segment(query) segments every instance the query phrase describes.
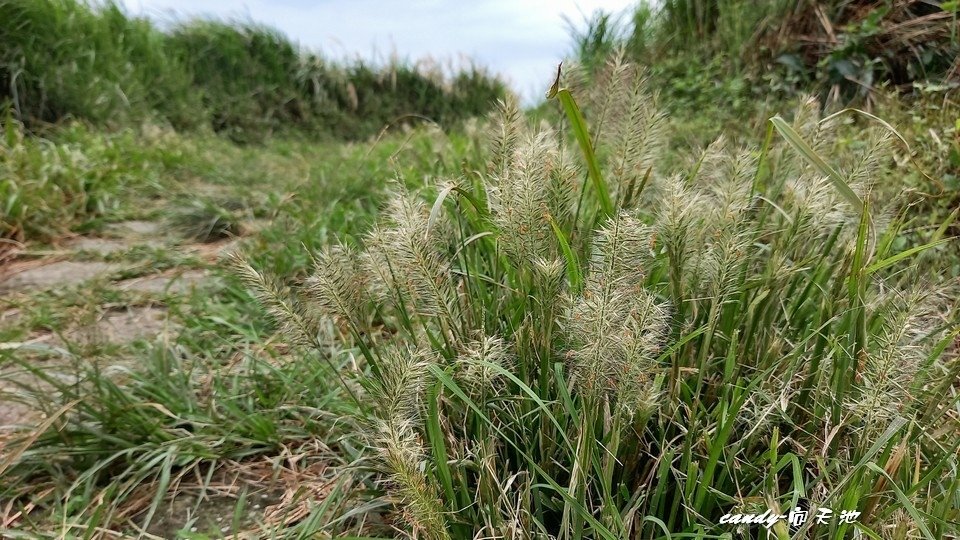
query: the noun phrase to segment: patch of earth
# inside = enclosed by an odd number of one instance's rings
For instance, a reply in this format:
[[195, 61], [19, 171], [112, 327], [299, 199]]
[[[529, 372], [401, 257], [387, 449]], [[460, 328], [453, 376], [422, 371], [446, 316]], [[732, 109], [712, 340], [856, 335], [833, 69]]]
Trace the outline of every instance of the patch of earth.
[[124, 237], [136, 236], [145, 237], [154, 237], [163, 235], [162, 226], [159, 222], [140, 220], [130, 220], [108, 225], [107, 230], [109, 232]]
[[[255, 464], [236, 464], [226, 467], [246, 470], [220, 471], [206, 486], [188, 485], [187, 481], [180, 484], [179, 493], [163, 511], [157, 513], [149, 531], [159, 537], [168, 538], [178, 537], [178, 533], [209, 534], [216, 538], [232, 533], [234, 538], [261, 538], [269, 536], [269, 531], [289, 526], [306, 518], [317, 504], [322, 504], [335, 486], [338, 473], [321, 459], [305, 466], [298, 464], [292, 468], [284, 467], [277, 469], [263, 461]], [[242, 494], [247, 503], [238, 514], [237, 507]]]
[[218, 242], [193, 244], [183, 248], [186, 252], [195, 254], [202, 259], [209, 261], [214, 261], [238, 252], [241, 248], [242, 244], [242, 237], [233, 237]]
[[102, 315], [95, 323], [87, 325], [65, 332], [64, 337], [67, 341], [75, 341], [87, 343], [96, 342], [107, 342], [117, 344], [126, 344], [141, 339], [151, 339], [161, 335], [173, 334], [178, 329], [178, 325], [168, 320], [166, 309], [161, 307], [141, 306], [109, 311]]
[[[30, 358], [31, 369], [38, 369], [44, 373], [41, 377], [16, 365], [5, 365], [0, 371], [0, 447], [2, 449], [4, 440], [19, 433], [36, 428], [47, 416], [49, 412], [58, 410], [63, 404], [63, 398], [56, 386], [50, 383], [50, 379], [58, 379], [63, 384], [71, 386], [78, 383], [82, 379], [83, 368], [70, 362], [67, 351], [62, 351], [61, 355], [54, 358]], [[97, 362], [103, 364], [99, 369], [101, 374], [112, 377], [127, 373], [133, 366], [133, 360], [128, 358], [115, 358], [110, 361]], [[45, 348], [50, 351], [61, 350], [56, 347], [33, 342], [22, 344], [26, 348]]]
[[[150, 339], [175, 333], [180, 326], [168, 319], [166, 309], [161, 307], [141, 306], [106, 312], [94, 323], [67, 330], [60, 336], [50, 333], [41, 335], [22, 343], [0, 343], [5, 348], [25, 353], [59, 353], [53, 357], [30, 358], [32, 368], [42, 369], [46, 376], [59, 377], [71, 377], [66, 370], [69, 366], [69, 353], [65, 352], [64, 342], [79, 343], [103, 343], [126, 344], [141, 339]], [[26, 385], [37, 389], [48, 388], [53, 392], [53, 388], [46, 382], [12, 363], [0, 366], [0, 438], [17, 425], [36, 425], [40, 412], [14, 397], [21, 393], [19, 385]], [[125, 361], [114, 358], [104, 366], [130, 366], [130, 359]]]
[[209, 272], [202, 270], [188, 270], [180, 272], [157, 274], [126, 280], [118, 284], [119, 289], [138, 292], [157, 294], [184, 294], [194, 289], [209, 279]]
[[134, 244], [116, 239], [101, 238], [93, 237], [78, 237], [65, 242], [65, 247], [73, 251], [79, 251], [90, 252], [102, 255], [107, 255], [127, 250]]
[[9, 309], [5, 309], [0, 315], [0, 328], [3, 328], [13, 326], [19, 322], [21, 318], [21, 310], [16, 308]]
[[[48, 401], [54, 391], [52, 385], [9, 359], [0, 368], [0, 448], [2, 448], [2, 441], [21, 426], [29, 427], [37, 425], [42, 418], [41, 411], [30, 405], [35, 399], [36, 391], [49, 388], [49, 392], [44, 392], [43, 399]], [[76, 379], [64, 371], [64, 363], [67, 353], [59, 348], [43, 343], [40, 338], [20, 343], [1, 343], [2, 349], [15, 352], [60, 352], [59, 356], [53, 359], [44, 357], [30, 358], [31, 369], [40, 369], [44, 371], [45, 376], [59, 379], [70, 383]]]
[[45, 264], [34, 262], [7, 270], [13, 272], [0, 280], [0, 293], [26, 289], [47, 288], [55, 286], [68, 286], [78, 284], [88, 280], [103, 276], [119, 269], [118, 265], [101, 262], [80, 262], [64, 260]]
[[[182, 494], [176, 497], [163, 512], [158, 514], [148, 530], [153, 534], [163, 538], [172, 538], [179, 537], [178, 533], [209, 534], [215, 537], [230, 534], [239, 534], [257, 528], [257, 523], [263, 521], [265, 510], [279, 504], [283, 496], [282, 488], [265, 488], [250, 484], [239, 486], [235, 485], [212, 489], [203, 497], [192, 494]], [[244, 491], [248, 492], [246, 511], [237, 516], [238, 494]], [[256, 537], [248, 533], [250, 538]]]
[[22, 424], [33, 423], [31, 418], [34, 412], [32, 408], [25, 404], [11, 399], [6, 394], [12, 390], [4, 387], [7, 385], [0, 385], [0, 447], [3, 447], [3, 441], [9, 433], [15, 430], [18, 424]]
[[96, 321], [71, 328], [62, 329], [60, 335], [49, 332], [35, 333], [25, 344], [45, 348], [64, 348], [66, 344], [88, 345], [93, 344], [106, 344], [125, 345], [141, 339], [149, 340], [159, 337], [168, 337], [176, 334], [180, 327], [176, 322], [169, 320], [166, 308], [157, 306], [137, 306], [108, 311], [99, 316]]

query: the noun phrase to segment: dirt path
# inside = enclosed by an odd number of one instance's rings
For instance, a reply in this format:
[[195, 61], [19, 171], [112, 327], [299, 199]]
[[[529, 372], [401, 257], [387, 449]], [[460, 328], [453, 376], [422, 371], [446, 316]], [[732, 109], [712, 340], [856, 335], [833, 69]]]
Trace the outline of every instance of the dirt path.
[[[37, 424], [42, 416], [27, 405], [34, 399], [25, 388], [31, 387], [34, 392], [51, 386], [40, 382], [26, 367], [38, 368], [55, 377], [71, 377], [78, 360], [84, 362], [93, 358], [77, 358], [92, 346], [117, 353], [98, 357], [95, 361], [116, 365], [131, 361], [122, 354], [135, 341], [175, 340], [181, 325], [170, 313], [169, 307], [217, 280], [208, 267], [224, 254], [239, 247], [240, 238], [233, 238], [210, 244], [187, 243], [171, 235], [158, 223], [147, 221], [129, 221], [108, 226], [103, 236], [76, 237], [64, 242], [59, 249], [15, 261], [0, 268], [0, 436], [12, 430]], [[156, 269], [151, 268], [151, 256], [190, 260], [192, 264]], [[85, 300], [88, 305], [64, 310], [58, 303], [70, 305], [70, 294]]]

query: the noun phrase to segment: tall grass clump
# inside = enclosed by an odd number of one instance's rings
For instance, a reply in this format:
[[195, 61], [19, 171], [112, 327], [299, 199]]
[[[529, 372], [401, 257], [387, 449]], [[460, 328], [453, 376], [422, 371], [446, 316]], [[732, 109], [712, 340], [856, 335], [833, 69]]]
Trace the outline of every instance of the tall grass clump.
[[462, 65], [446, 71], [407, 61], [394, 60], [383, 65], [354, 61], [333, 62], [303, 48], [275, 29], [248, 22], [195, 19], [178, 22], [165, 32], [146, 18], [130, 17], [118, 3], [75, 0], [7, 0], [0, 4], [0, 103], [13, 110], [18, 120], [33, 131], [72, 118], [111, 128], [135, 125], [147, 120], [168, 123], [179, 130], [208, 127], [238, 142], [259, 141], [274, 133], [294, 133], [354, 140], [374, 136], [386, 127], [427, 120], [452, 129], [470, 117], [487, 113], [508, 91], [502, 81], [475, 65]]
[[310, 102], [305, 100], [300, 91], [296, 76], [301, 70], [301, 57], [298, 48], [282, 34], [270, 28], [251, 24], [229, 23], [210, 20], [198, 20], [185, 23], [175, 28], [168, 37], [169, 47], [186, 66], [194, 87], [198, 90], [214, 130], [241, 141], [251, 137], [261, 137], [284, 126], [308, 122], [311, 116]]
[[[289, 296], [241, 261], [236, 263], [291, 341], [318, 348], [318, 326], [336, 329], [355, 368], [341, 373], [358, 406], [365, 444], [383, 478], [383, 495], [396, 506], [405, 533], [417, 538], [665, 538], [676, 534], [706, 537], [730, 534], [812, 537], [944, 538], [957, 533], [959, 488], [956, 383], [960, 365], [948, 347], [957, 333], [946, 292], [929, 289], [904, 265], [929, 245], [894, 249], [903, 221], [872, 195], [872, 181], [889, 152], [889, 138], [876, 132], [856, 155], [828, 155], [834, 122], [821, 120], [815, 102], [806, 102], [789, 122], [776, 116], [761, 148], [736, 148], [720, 138], [676, 173], [663, 169], [659, 155], [666, 121], [636, 68], [617, 57], [605, 67], [598, 86], [586, 93], [554, 86], [577, 144], [550, 125], [528, 126], [514, 104], [506, 103], [490, 126], [490, 159], [486, 169], [413, 188], [400, 179], [380, 221], [358, 242], [336, 243], [316, 254], [315, 274]], [[834, 511], [831, 519], [790, 530], [786, 521], [754, 528], [721, 522], [723, 515], [825, 509]], [[842, 511], [861, 512], [854, 522], [839, 520]]]
[[[790, 0], [777, 0], [766, 2], [752, 2], [740, 0], [667, 0], [657, 5], [657, 23], [655, 28], [637, 26], [637, 32], [656, 32], [659, 43], [665, 50], [680, 48], [700, 52], [714, 51], [728, 56], [735, 61], [748, 52], [745, 48], [751, 44], [756, 33], [766, 31], [771, 24], [794, 3]], [[642, 5], [638, 10], [642, 11], [652, 9]]]
[[19, 120], [29, 125], [57, 122], [70, 117], [116, 126], [158, 115], [178, 128], [198, 126], [202, 113], [187, 71], [169, 49], [166, 36], [145, 19], [129, 17], [118, 4], [110, 3], [95, 6], [74, 0], [53, 1], [8, 0], [0, 3], [0, 17], [4, 22], [0, 30], [0, 96], [9, 101]]
[[431, 121], [446, 129], [459, 128], [466, 120], [487, 114], [508, 92], [503, 82], [492, 76], [482, 67], [472, 63], [459, 64], [441, 63], [428, 58], [413, 64], [394, 58], [381, 65], [360, 61], [344, 68], [341, 83], [332, 85], [326, 92], [340, 107], [335, 120], [331, 120], [346, 138], [359, 138], [384, 129], [414, 122]]
[[161, 178], [168, 188], [177, 181], [183, 162], [183, 139], [170, 137], [148, 143], [130, 130], [109, 134], [96, 133], [88, 127], [79, 124], [60, 130], [55, 140], [29, 135], [21, 124], [9, 115], [0, 125], [0, 201], [0, 253], [5, 253], [15, 244], [30, 241], [50, 242], [119, 211], [131, 198], [162, 192]]

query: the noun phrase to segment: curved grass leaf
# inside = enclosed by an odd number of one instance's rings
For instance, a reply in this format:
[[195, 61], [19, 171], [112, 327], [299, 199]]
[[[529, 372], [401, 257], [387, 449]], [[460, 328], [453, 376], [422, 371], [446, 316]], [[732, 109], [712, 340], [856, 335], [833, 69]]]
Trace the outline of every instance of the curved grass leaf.
[[787, 142], [817, 169], [829, 179], [843, 196], [858, 212], [862, 210], [863, 202], [860, 198], [850, 187], [836, 169], [831, 166], [811, 148], [791, 126], [779, 116], [770, 117], [770, 121]]
[[589, 176], [597, 192], [602, 212], [606, 217], [614, 214], [614, 207], [605, 182], [602, 176], [587, 126], [579, 107], [568, 89], [559, 87], [560, 69], [558, 68], [557, 78], [547, 95], [548, 99], [556, 98], [560, 103], [570, 123], [587, 165]]

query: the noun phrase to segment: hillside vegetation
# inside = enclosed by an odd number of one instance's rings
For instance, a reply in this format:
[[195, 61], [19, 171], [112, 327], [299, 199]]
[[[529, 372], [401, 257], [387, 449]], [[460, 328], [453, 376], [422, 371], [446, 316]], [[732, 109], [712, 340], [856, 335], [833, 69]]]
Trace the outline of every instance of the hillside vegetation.
[[167, 123], [179, 130], [206, 127], [240, 142], [261, 140], [273, 133], [302, 133], [348, 139], [368, 138], [389, 124], [426, 119], [448, 128], [486, 111], [505, 93], [504, 84], [475, 65], [453, 66], [423, 61], [415, 65], [397, 60], [379, 66], [363, 62], [335, 63], [300, 47], [275, 30], [253, 23], [186, 19], [164, 32], [148, 19], [132, 17], [114, 3], [89, 4], [80, 0], [3, 0], [0, 11], [0, 100], [13, 109], [16, 119], [33, 129], [72, 118], [110, 128], [150, 121]]

